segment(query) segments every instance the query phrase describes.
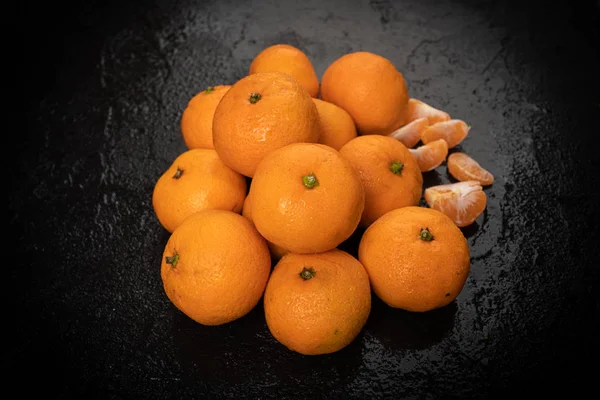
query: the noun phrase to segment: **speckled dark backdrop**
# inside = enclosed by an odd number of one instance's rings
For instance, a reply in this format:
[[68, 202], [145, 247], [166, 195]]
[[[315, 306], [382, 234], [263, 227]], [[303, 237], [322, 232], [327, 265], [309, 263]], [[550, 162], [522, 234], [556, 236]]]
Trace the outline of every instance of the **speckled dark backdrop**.
[[[566, 389], [573, 394], [598, 380], [585, 361], [597, 365], [600, 304], [598, 298], [599, 151], [592, 141], [600, 132], [598, 7], [595, 2], [405, 1], [181, 1], [152, 1], [142, 5], [119, 1], [35, 5], [16, 18], [21, 57], [12, 57], [23, 76], [17, 83], [5, 75], [5, 86], [15, 84], [20, 91], [27, 109], [25, 126], [5, 107], [5, 141], [5, 152], [9, 154], [8, 241], [4, 265], [9, 313], [3, 324], [11, 333], [4, 369], [10, 380], [25, 379], [18, 390], [39, 390], [47, 397], [89, 399], [308, 398], [407, 398], [411, 399], [486, 398], [517, 394], [528, 388], [540, 395]], [[369, 50], [389, 58], [405, 76], [411, 95], [445, 110], [473, 126], [462, 147], [497, 177], [487, 190], [488, 208], [474, 226], [464, 229], [472, 250], [472, 270], [463, 292], [451, 306], [426, 314], [412, 314], [388, 308], [376, 299], [365, 330], [349, 347], [329, 356], [305, 357], [289, 352], [269, 335], [260, 305], [246, 317], [222, 327], [202, 327], [175, 310], [163, 293], [159, 272], [161, 254], [169, 234], [156, 221], [150, 198], [156, 178], [185, 147], [179, 129], [180, 114], [190, 97], [210, 84], [232, 83], [246, 74], [251, 60], [262, 48], [280, 41], [294, 45], [308, 53], [320, 77], [330, 62], [348, 51]], [[425, 184], [451, 182], [444, 166], [426, 175]], [[344, 247], [352, 252], [358, 239], [355, 235]]]

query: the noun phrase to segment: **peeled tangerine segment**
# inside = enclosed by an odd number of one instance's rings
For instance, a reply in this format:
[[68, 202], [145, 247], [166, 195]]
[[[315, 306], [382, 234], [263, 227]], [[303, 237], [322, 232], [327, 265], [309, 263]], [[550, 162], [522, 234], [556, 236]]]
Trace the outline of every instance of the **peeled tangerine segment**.
[[455, 152], [448, 157], [447, 166], [449, 172], [456, 180], [463, 181], [475, 180], [484, 186], [490, 185], [494, 182], [494, 177], [490, 172], [485, 169], [475, 160], [470, 156], [465, 153], [459, 152]]
[[428, 104], [422, 101], [412, 98], [410, 98], [408, 102], [408, 111], [407, 121], [411, 122], [418, 119], [423, 118], [427, 118], [430, 125], [440, 122], [447, 121], [451, 119], [450, 115], [446, 112], [435, 108]]
[[474, 180], [434, 186], [425, 189], [424, 194], [425, 200], [429, 207], [442, 212], [452, 219], [458, 227], [464, 227], [471, 224], [482, 214], [486, 207], [487, 202], [487, 198], [479, 182]]
[[415, 149], [408, 149], [417, 161], [421, 172], [428, 172], [440, 166], [446, 158], [448, 151], [448, 146], [445, 140], [439, 139], [422, 145]]
[[440, 139], [444, 139], [447, 143], [449, 149], [454, 147], [464, 140], [468, 135], [470, 128], [464, 121], [457, 119], [453, 119], [447, 121], [439, 122], [429, 126], [421, 135], [421, 141], [425, 144]]
[[388, 135], [404, 144], [409, 149], [415, 146], [419, 141], [421, 137], [422, 132], [429, 126], [429, 122], [426, 117], [416, 119], [401, 127]]

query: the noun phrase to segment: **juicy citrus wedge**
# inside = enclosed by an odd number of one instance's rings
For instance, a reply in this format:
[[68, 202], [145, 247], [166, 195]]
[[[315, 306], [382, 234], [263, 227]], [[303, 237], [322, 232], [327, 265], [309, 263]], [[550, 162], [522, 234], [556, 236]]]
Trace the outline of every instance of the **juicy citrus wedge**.
[[471, 224], [482, 214], [486, 207], [487, 202], [487, 198], [479, 182], [474, 180], [461, 182], [432, 186], [424, 190], [424, 198], [429, 207], [438, 210], [445, 214], [453, 220], [457, 226], [464, 227]]
[[421, 134], [421, 141], [425, 144], [440, 139], [444, 139], [447, 143], [449, 149], [454, 147], [464, 140], [468, 135], [470, 128], [464, 121], [457, 119], [447, 120], [449, 121], [438, 122], [430, 126]]
[[409, 149], [415, 146], [419, 141], [421, 137], [422, 132], [429, 126], [429, 120], [425, 117], [416, 119], [401, 127], [395, 131], [388, 135], [401, 142]]
[[415, 149], [408, 149], [417, 161], [421, 172], [428, 172], [438, 167], [445, 160], [448, 153], [448, 146], [445, 140], [441, 139], [438, 139], [421, 146]]
[[455, 152], [448, 156], [447, 165], [449, 173], [456, 179], [460, 181], [466, 181], [473, 180], [477, 181], [484, 186], [490, 185], [494, 182], [494, 177], [490, 172], [485, 169], [475, 160], [470, 156], [465, 153], [459, 152]]
[[410, 98], [408, 102], [407, 121], [411, 122], [417, 119], [423, 118], [427, 118], [430, 125], [440, 122], [447, 121], [451, 119], [450, 115], [446, 112], [435, 108], [428, 104], [422, 101], [412, 98]]

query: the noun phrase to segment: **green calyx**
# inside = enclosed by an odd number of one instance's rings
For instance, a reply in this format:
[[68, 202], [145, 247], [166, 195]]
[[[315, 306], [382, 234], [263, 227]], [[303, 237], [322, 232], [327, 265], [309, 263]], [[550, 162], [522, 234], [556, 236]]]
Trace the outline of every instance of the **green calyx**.
[[434, 239], [433, 235], [429, 230], [428, 228], [422, 228], [419, 235], [419, 238], [424, 241], [430, 241]]
[[305, 267], [304, 266], [302, 270], [299, 274], [299, 275], [302, 279], [307, 280], [311, 279], [316, 275], [316, 271], [311, 267], [307, 268]]
[[312, 172], [311, 174], [303, 176], [302, 178], [302, 182], [304, 186], [308, 189], [312, 189], [317, 186], [319, 185], [318, 179], [316, 177]]
[[397, 175], [401, 175], [401, 173], [404, 167], [404, 164], [398, 161], [392, 161], [390, 164], [389, 168], [391, 172]]

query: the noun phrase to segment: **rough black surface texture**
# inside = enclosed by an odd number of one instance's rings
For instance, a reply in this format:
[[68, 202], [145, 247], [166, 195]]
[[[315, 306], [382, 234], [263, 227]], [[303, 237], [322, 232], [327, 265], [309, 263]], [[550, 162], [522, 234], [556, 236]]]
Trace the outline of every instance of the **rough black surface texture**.
[[[530, 389], [539, 395], [566, 391], [575, 396], [598, 380], [587, 363], [597, 366], [600, 305], [598, 293], [599, 153], [592, 140], [599, 134], [600, 98], [598, 7], [595, 2], [405, 1], [181, 1], [152, 1], [142, 5], [113, 1], [39, 5], [24, 12], [18, 32], [24, 58], [19, 58], [27, 128], [5, 129], [6, 139], [17, 143], [9, 149], [8, 246], [6, 260], [10, 338], [5, 368], [10, 377], [27, 377], [18, 390], [41, 389], [49, 397], [99, 399], [298, 398], [496, 398]], [[154, 216], [150, 197], [157, 177], [185, 147], [179, 129], [180, 116], [189, 98], [209, 85], [234, 82], [246, 74], [251, 60], [264, 47], [281, 41], [305, 50], [320, 76], [331, 62], [348, 51], [368, 50], [389, 58], [406, 77], [410, 94], [470, 123], [472, 132], [460, 146], [496, 176], [495, 184], [485, 189], [489, 205], [475, 225], [464, 229], [472, 250], [472, 270], [464, 289], [454, 303], [437, 311], [418, 315], [388, 308], [375, 298], [371, 315], [361, 335], [342, 352], [309, 358], [292, 353], [270, 337], [260, 305], [241, 320], [219, 327], [201, 327], [177, 311], [164, 295], [158, 268], [168, 235]], [[453, 181], [443, 166], [425, 176], [426, 185]], [[343, 245], [352, 252], [358, 237]]]

